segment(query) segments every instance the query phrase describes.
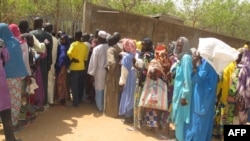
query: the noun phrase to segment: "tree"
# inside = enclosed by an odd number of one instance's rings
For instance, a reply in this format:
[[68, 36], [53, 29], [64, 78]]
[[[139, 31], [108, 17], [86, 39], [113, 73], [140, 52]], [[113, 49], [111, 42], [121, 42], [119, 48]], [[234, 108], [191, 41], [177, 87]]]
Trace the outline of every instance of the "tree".
[[208, 0], [204, 1], [196, 0], [183, 0], [183, 5], [179, 7], [177, 7], [177, 15], [184, 19], [186, 24], [193, 27], [226, 35], [240, 38], [244, 39], [248, 39], [250, 36], [247, 34], [250, 30], [248, 27], [248, 22], [247, 20], [250, 16], [249, 3], [247, 0], [240, 2], [238, 1], [240, 0]]
[[130, 12], [136, 7], [141, 4], [142, 0], [106, 0], [106, 2], [108, 7], [124, 11], [129, 12]]
[[[16, 18], [19, 16], [15, 13], [17, 13], [16, 8], [16, 2], [15, 4], [14, 0], [0, 0], [0, 10], [1, 8], [0, 17], [0, 21], [2, 22], [9, 23], [13, 23], [15, 18]], [[10, 7], [12, 8], [9, 8]]]
[[249, 8], [250, 4], [248, 0], [178, 0], [0, 0], [0, 21], [8, 23], [18, 23], [22, 19], [27, 19], [31, 21], [34, 16], [40, 16], [44, 18], [45, 22], [50, 22], [55, 25], [55, 31], [59, 30], [64, 30], [71, 35], [76, 30], [80, 29], [83, 15], [83, 4], [85, 1], [115, 9], [144, 15], [152, 15], [160, 13], [163, 14], [168, 14], [177, 16], [184, 20], [186, 25], [205, 30], [227, 35], [244, 39], [250, 38], [248, 24], [248, 20], [250, 17], [250, 10]]

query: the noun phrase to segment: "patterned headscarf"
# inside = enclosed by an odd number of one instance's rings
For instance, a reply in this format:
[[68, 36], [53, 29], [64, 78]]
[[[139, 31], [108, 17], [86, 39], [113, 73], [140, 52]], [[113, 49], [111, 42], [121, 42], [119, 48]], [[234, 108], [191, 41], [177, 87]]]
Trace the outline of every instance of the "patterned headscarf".
[[243, 52], [243, 54], [242, 58], [241, 63], [246, 66], [250, 66], [250, 51], [246, 50]]
[[123, 40], [122, 38], [122, 44], [125, 51], [131, 53], [135, 54], [136, 52], [136, 44], [134, 40], [128, 38], [124, 38]]
[[166, 46], [163, 44], [158, 44], [155, 49], [155, 58], [150, 62], [148, 70], [154, 69], [158, 70], [164, 77], [166, 75], [167, 71], [169, 71], [171, 64], [171, 62], [169, 58], [168, 59], [168, 54]]
[[165, 45], [161, 44], [160, 44], [156, 46], [155, 51], [155, 58], [160, 58], [161, 54], [166, 52], [167, 50]]
[[21, 44], [25, 43], [25, 40], [22, 38], [20, 38], [21, 33], [20, 32], [18, 25], [14, 24], [10, 24], [9, 27], [10, 30], [14, 36], [19, 42]]
[[241, 124], [245, 123], [246, 121], [246, 116], [244, 116], [248, 114], [244, 114], [244, 112], [246, 113], [248, 108], [250, 107], [250, 66], [249, 68], [250, 60], [250, 51], [246, 50], [243, 54], [242, 58], [242, 62], [241, 62], [243, 66], [242, 67], [240, 70], [239, 75], [239, 80], [237, 86], [237, 90], [239, 98], [238, 97], [238, 102], [240, 102], [242, 106], [243, 104], [244, 109], [242, 109], [239, 113], [239, 119]]

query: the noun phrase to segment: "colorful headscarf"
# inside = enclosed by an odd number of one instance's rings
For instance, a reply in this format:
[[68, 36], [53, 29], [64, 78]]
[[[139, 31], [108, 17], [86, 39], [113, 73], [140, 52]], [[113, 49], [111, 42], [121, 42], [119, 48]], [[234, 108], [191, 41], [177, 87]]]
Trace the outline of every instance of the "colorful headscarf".
[[155, 49], [155, 58], [161, 58], [159, 57], [163, 54], [161, 53], [166, 53], [167, 50], [165, 45], [161, 44], [158, 44]]
[[239, 79], [237, 86], [238, 98], [238, 102], [240, 106], [241, 104], [241, 108], [239, 112], [239, 118], [240, 124], [244, 124], [247, 120], [247, 110], [250, 106], [250, 66], [249, 68], [250, 60], [250, 51], [245, 51], [243, 54], [242, 58], [242, 62], [241, 62], [243, 66], [242, 67], [238, 75]]
[[163, 76], [165, 76], [169, 70], [171, 65], [171, 62], [169, 58], [168, 59], [168, 54], [166, 46], [163, 44], [158, 44], [155, 49], [155, 58], [150, 62], [148, 70], [155, 69], [159, 71]]
[[128, 38], [124, 38], [123, 40], [122, 38], [122, 44], [125, 51], [131, 53], [135, 54], [136, 52], [136, 44], [134, 40]]
[[21, 44], [25, 43], [25, 40], [22, 38], [20, 38], [21, 33], [19, 29], [18, 25], [14, 24], [10, 24], [9, 27], [10, 30], [14, 36], [19, 42]]
[[249, 68], [250, 62], [250, 51], [245, 51], [243, 54], [241, 61], [242, 67], [241, 65], [241, 69], [239, 75], [239, 85], [238, 83], [239, 92], [243, 90], [247, 90], [245, 89], [250, 86], [250, 66]]
[[250, 51], [246, 50], [243, 52], [242, 60], [241, 58], [241, 63], [246, 66], [250, 66]]

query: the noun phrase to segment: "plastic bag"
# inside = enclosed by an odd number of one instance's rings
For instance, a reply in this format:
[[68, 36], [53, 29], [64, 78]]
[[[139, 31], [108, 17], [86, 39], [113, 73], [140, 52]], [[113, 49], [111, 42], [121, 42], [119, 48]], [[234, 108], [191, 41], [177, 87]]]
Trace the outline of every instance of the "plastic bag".
[[149, 108], [152, 109], [156, 109], [166, 111], [168, 111], [168, 99], [167, 86], [165, 82], [164, 82], [159, 78], [155, 81], [147, 77], [147, 78], [144, 85], [140, 99], [139, 103], [139, 107]]
[[217, 74], [221, 74], [226, 67], [232, 62], [236, 60], [237, 60], [239, 53], [236, 49], [229, 46], [229, 45], [218, 39], [214, 38], [210, 37], [212, 38], [199, 38], [198, 51], [203, 58], [214, 68], [217, 73]]

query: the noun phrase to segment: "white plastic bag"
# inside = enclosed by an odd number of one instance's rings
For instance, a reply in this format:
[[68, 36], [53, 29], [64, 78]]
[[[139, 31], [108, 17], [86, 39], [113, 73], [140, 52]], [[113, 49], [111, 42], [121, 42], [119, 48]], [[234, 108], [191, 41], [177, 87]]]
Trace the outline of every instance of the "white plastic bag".
[[203, 58], [210, 63], [217, 73], [217, 74], [221, 74], [226, 67], [233, 61], [235, 61], [238, 57], [239, 53], [236, 49], [231, 47], [227, 44], [222, 41], [215, 38], [199, 38], [198, 51]]
[[27, 86], [26, 91], [28, 94], [35, 94], [35, 90], [39, 87], [38, 86], [35, 79], [33, 78], [31, 78], [31, 84]]

